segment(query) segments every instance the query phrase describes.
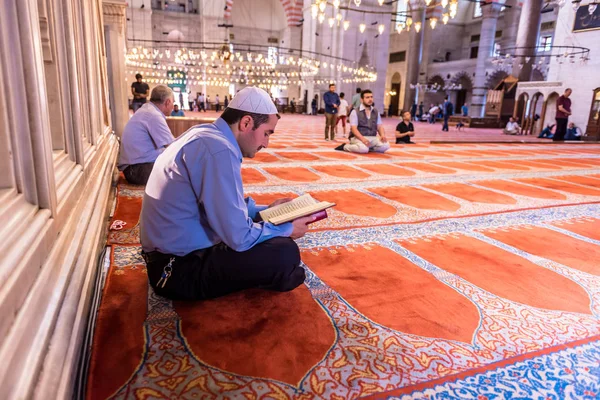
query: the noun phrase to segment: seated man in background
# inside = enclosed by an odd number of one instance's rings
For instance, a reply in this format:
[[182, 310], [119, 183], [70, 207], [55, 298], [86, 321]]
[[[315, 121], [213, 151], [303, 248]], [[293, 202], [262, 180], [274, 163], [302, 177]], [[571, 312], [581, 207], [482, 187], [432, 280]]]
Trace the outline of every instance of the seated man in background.
[[572, 121], [568, 126], [567, 132], [565, 135], [565, 139], [563, 140], [576, 141], [580, 141], [583, 139], [581, 139], [583, 135], [580, 129], [577, 127], [575, 125]]
[[381, 118], [377, 109], [373, 107], [373, 96], [372, 91], [367, 89], [361, 92], [361, 104], [358, 109], [353, 110], [350, 115], [350, 126], [349, 143], [344, 145], [338, 146], [335, 150], [342, 150], [350, 152], [366, 154], [370, 151], [383, 153], [389, 149], [390, 145], [387, 140]]
[[165, 116], [170, 115], [173, 109], [174, 99], [172, 90], [164, 85], [159, 85], [152, 90], [149, 103], [144, 104], [129, 120], [124, 129], [121, 141], [121, 150], [118, 167], [124, 174], [129, 183], [143, 185], [147, 183], [155, 161], [168, 145], [173, 142], [174, 138], [166, 122]]
[[512, 135], [516, 135], [520, 134], [520, 127], [513, 117], [510, 117], [509, 121], [506, 126], [504, 130], [504, 134]]
[[413, 115], [409, 112], [405, 112], [403, 115], [403, 120], [397, 125], [395, 133], [396, 139], [396, 144], [403, 144], [401, 143], [410, 144], [415, 144], [409, 138], [414, 137], [415, 133], [414, 131], [414, 127], [411, 121]]
[[171, 112], [170, 116], [175, 117], [184, 117], [185, 115], [183, 110], [179, 109], [179, 106], [176, 104], [175, 103], [173, 111]]
[[[307, 224], [316, 220], [312, 215], [279, 225], [261, 222], [259, 212], [269, 207], [257, 205], [251, 197], [244, 198], [241, 171], [242, 157], [253, 158], [258, 151], [267, 147], [280, 117], [267, 92], [255, 87], [246, 87], [237, 93], [215, 123], [196, 126], [190, 129], [159, 156], [146, 187], [140, 220], [141, 241], [149, 282], [157, 294], [171, 299], [188, 300], [208, 299], [251, 288], [260, 288], [277, 291], [290, 291], [305, 281], [305, 271], [300, 265], [300, 251], [294, 240], [303, 236], [307, 230]], [[274, 206], [290, 200], [281, 199], [270, 205]]]
[[431, 106], [428, 112], [430, 116], [429, 118], [429, 122], [430, 124], [434, 124], [436, 119], [437, 114], [440, 112], [440, 108], [437, 106], [433, 104], [431, 104]]
[[553, 137], [552, 129], [553, 129], [555, 125], [553, 123], [552, 125], [548, 125], [543, 129], [538, 137], [539, 138], [547, 138], [552, 139]]

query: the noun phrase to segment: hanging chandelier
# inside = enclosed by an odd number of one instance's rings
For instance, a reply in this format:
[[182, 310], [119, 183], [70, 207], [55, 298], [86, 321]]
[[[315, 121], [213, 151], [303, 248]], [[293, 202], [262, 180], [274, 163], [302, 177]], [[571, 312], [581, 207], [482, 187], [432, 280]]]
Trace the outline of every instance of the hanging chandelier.
[[[345, 32], [350, 26], [350, 21], [347, 19], [342, 22], [343, 16], [338, 10], [343, 10], [347, 12], [357, 12], [365, 14], [392, 15], [392, 22], [396, 22], [396, 31], [399, 33], [410, 30], [412, 22], [411, 11], [377, 11], [371, 8], [361, 8], [361, 0], [348, 1], [347, 5], [343, 7], [340, 0], [312, 0], [311, 9], [311, 16], [321, 24], [325, 21], [327, 15], [332, 15], [328, 20], [328, 25], [332, 28], [337, 20], [337, 26], [343, 26]], [[454, 19], [458, 12], [458, 0], [420, 0], [420, 10], [414, 11], [424, 11], [436, 9], [440, 7], [442, 11], [441, 20], [445, 26], [450, 19]], [[388, 6], [400, 1], [408, 2], [408, 0], [376, 0], [380, 7]], [[439, 19], [436, 17], [428, 17], [429, 25], [434, 30], [438, 25]], [[381, 35], [385, 29], [385, 24], [377, 24], [375, 21], [374, 25], [378, 25], [379, 34]], [[362, 34], [366, 31], [366, 25], [362, 23], [357, 26]], [[421, 25], [415, 25], [417, 32], [421, 29]], [[410, 18], [411, 23], [407, 22]], [[355, 7], [350, 6], [353, 3]]]
[[[188, 84], [192, 85], [203, 84], [214, 86], [227, 86], [232, 83], [248, 84], [260, 86], [285, 88], [289, 85], [312, 83], [322, 84], [338, 76], [344, 83], [375, 82], [378, 74], [372, 69], [359, 67], [356, 62], [314, 52], [309, 56], [295, 57], [301, 53], [301, 49], [289, 49], [280, 47], [276, 50], [267, 46], [253, 46], [231, 43], [227, 44], [210, 42], [178, 42], [177, 46], [183, 45], [188, 47], [175, 48], [172, 43], [156, 41], [136, 41], [129, 49], [126, 55], [126, 64], [129, 74], [140, 73], [148, 77], [148, 82], [164, 84]], [[139, 43], [147, 43], [148, 47]], [[235, 49], [244, 47], [242, 51]]]

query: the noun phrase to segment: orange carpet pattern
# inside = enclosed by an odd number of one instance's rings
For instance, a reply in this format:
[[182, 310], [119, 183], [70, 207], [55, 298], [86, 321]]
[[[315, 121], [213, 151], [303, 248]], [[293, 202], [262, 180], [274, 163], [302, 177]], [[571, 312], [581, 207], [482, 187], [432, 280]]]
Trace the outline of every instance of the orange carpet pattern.
[[[331, 150], [338, 144], [322, 140], [323, 117], [285, 115], [281, 120], [269, 148], [244, 163], [242, 174], [246, 193], [263, 203], [308, 192], [318, 199], [337, 202], [328, 219], [313, 224], [308, 235], [298, 241], [307, 273], [306, 284], [289, 293], [277, 293], [254, 290], [204, 302], [172, 302], [155, 295], [147, 282], [144, 263], [140, 254], [138, 221], [144, 189], [121, 181], [108, 240], [110, 264], [95, 331], [88, 384], [88, 399], [334, 399], [377, 398], [598, 398], [600, 388], [600, 145], [486, 142], [512, 140], [493, 130], [442, 134], [438, 125], [417, 124], [417, 145], [394, 145], [386, 155], [355, 155]], [[482, 143], [428, 143], [429, 139], [478, 140]], [[384, 119], [389, 138], [397, 120]]]

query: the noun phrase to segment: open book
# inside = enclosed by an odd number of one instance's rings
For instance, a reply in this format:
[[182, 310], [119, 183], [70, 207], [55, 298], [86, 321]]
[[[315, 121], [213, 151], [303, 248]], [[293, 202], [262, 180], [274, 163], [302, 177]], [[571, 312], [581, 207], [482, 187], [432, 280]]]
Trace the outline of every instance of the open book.
[[281, 204], [271, 208], [264, 210], [259, 213], [263, 221], [272, 223], [275, 225], [279, 225], [303, 217], [319, 213], [317, 217], [319, 220], [327, 217], [325, 210], [336, 205], [335, 203], [325, 202], [326, 201], [319, 202], [310, 196], [310, 194], [305, 194], [289, 202]]

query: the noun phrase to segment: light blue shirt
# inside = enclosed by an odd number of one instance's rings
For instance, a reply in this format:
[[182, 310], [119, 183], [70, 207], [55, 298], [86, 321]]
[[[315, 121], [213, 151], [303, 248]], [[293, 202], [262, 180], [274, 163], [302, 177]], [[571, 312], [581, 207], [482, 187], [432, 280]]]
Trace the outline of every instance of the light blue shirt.
[[154, 162], [160, 154], [164, 151], [165, 147], [173, 142], [174, 138], [167, 124], [165, 115], [150, 101], [138, 109], [129, 120], [124, 129], [121, 141], [121, 151], [118, 166], [119, 170], [124, 170], [127, 166], [137, 164]]
[[[353, 110], [350, 115], [349, 120], [351, 126], [358, 126], [358, 116], [356, 110]], [[377, 119], [377, 126], [381, 125], [382, 124], [381, 115], [380, 116], [378, 112]], [[366, 108], [364, 104], [365, 103], [361, 103], [359, 107], [359, 111], [365, 110]], [[373, 112], [374, 108], [372, 106], [371, 108], [371, 112]]]
[[171, 116], [176, 117], [184, 117], [185, 115], [183, 110], [181, 109], [177, 110], [179, 111], [174, 111], [174, 109], [171, 113]]
[[193, 127], [180, 137], [158, 157], [146, 186], [140, 221], [142, 247], [145, 252], [155, 251], [182, 256], [197, 250], [211, 247], [222, 242], [232, 249], [239, 252], [245, 251], [260, 243], [275, 237], [289, 237], [294, 229], [291, 222], [277, 226], [270, 223], [252, 222], [266, 206], [259, 206], [249, 197], [244, 200], [241, 173], [242, 154], [232, 131], [225, 121], [219, 117], [214, 123]]

